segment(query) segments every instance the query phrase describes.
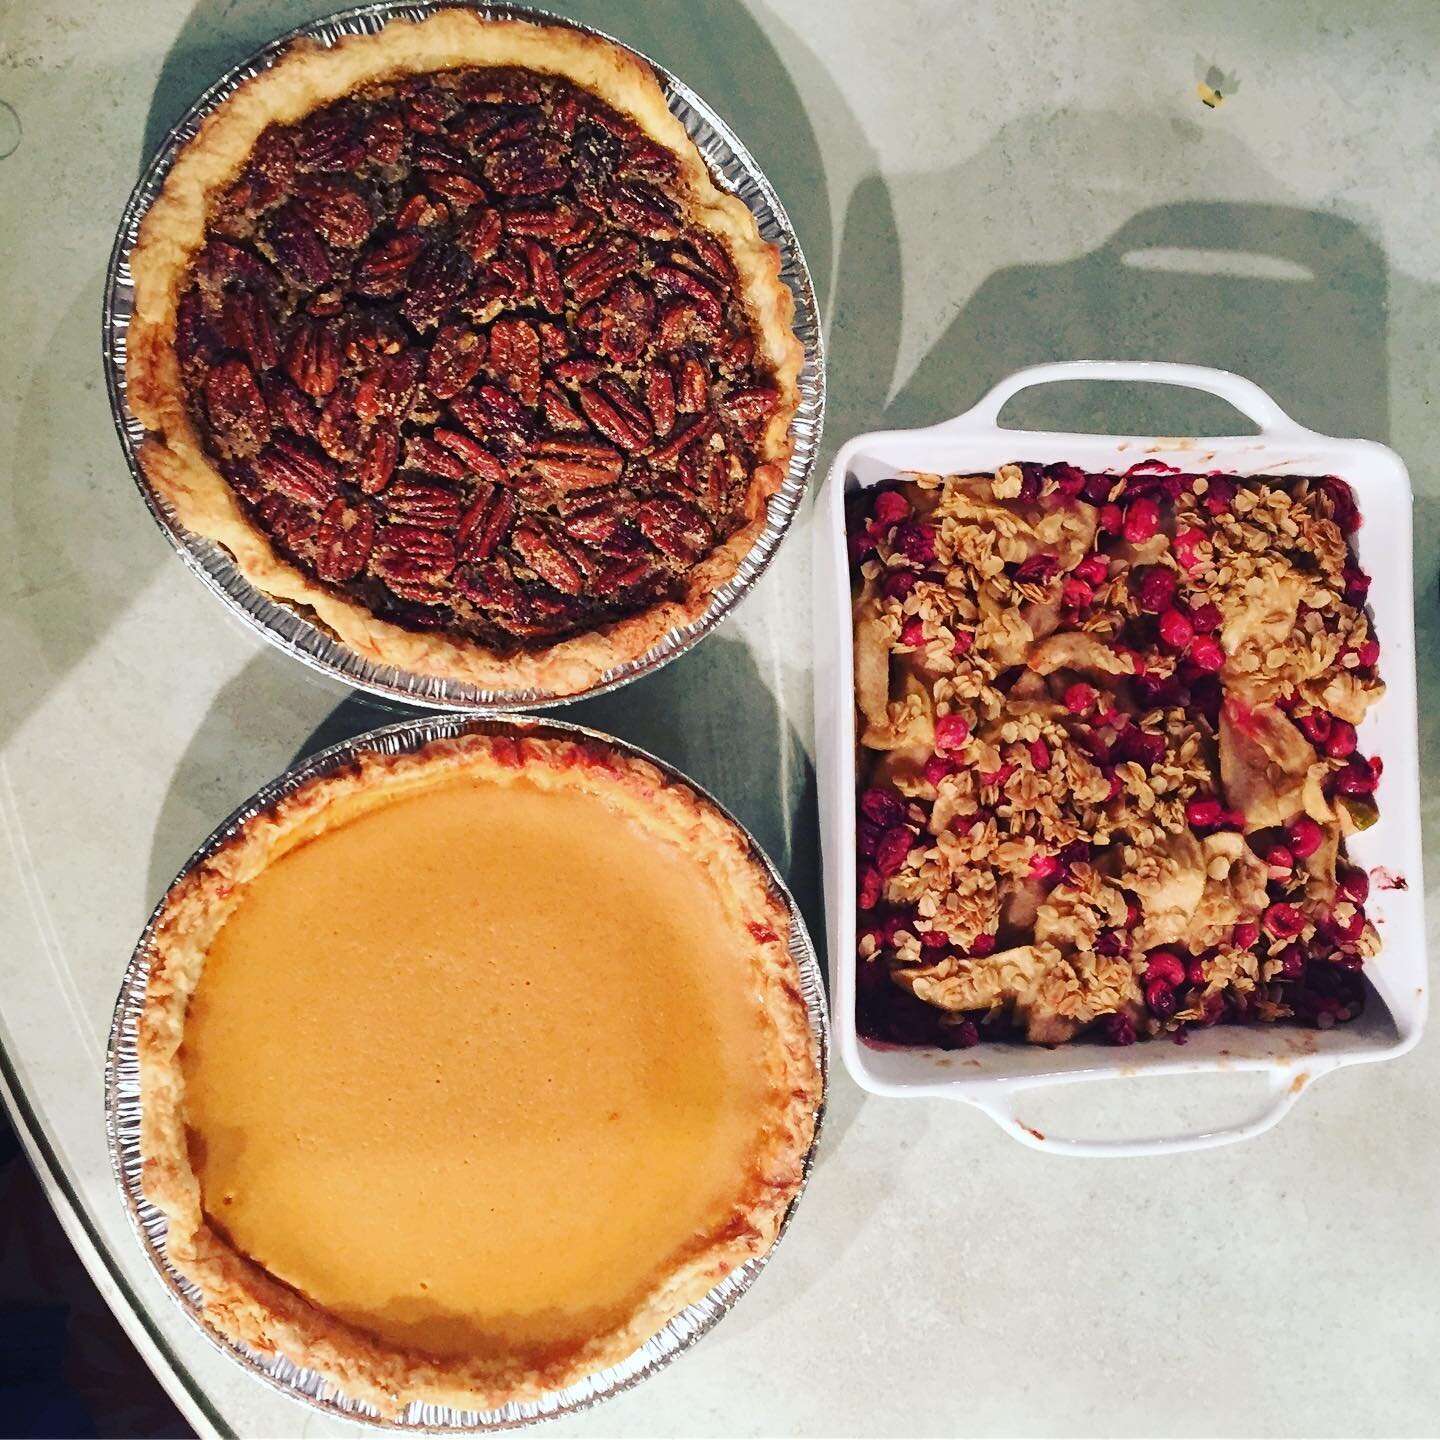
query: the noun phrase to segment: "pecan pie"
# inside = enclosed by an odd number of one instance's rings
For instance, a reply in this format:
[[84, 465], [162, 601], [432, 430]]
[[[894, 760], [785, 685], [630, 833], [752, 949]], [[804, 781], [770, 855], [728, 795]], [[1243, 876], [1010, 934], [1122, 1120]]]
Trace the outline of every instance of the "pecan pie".
[[344, 1391], [392, 1413], [417, 1400], [485, 1410], [553, 1391], [625, 1358], [737, 1266], [767, 1250], [801, 1184], [822, 1086], [788, 938], [789, 915], [737, 827], [686, 786], [600, 742], [470, 735], [399, 757], [366, 753], [348, 769], [310, 782], [259, 815], [172, 891], [162, 909], [139, 1031], [145, 1194], [168, 1215], [167, 1254], [203, 1294], [205, 1321], [223, 1335], [320, 1371]]
[[872, 1040], [960, 1047], [1011, 1034], [1054, 1045], [1088, 1032], [1116, 1043], [1227, 1021], [1294, 1020], [1326, 1028], [1361, 1011], [1361, 964], [1379, 948], [1366, 914], [1368, 876], [1345, 861], [1344, 836], [1372, 822], [1380, 762], [1358, 753], [1356, 727], [1383, 691], [1365, 599], [1369, 583], [1348, 545], [1359, 518], [1349, 488], [1336, 479], [1189, 475], [1149, 461], [1122, 475], [1086, 473], [1072, 465], [1007, 464], [993, 475], [910, 475], [857, 497], [849, 528], [855, 584], [855, 680], [860, 721], [858, 1025]]
[[306, 611], [366, 659], [488, 686], [574, 693], [699, 615], [756, 541], [789, 459], [802, 353], [778, 259], [743, 202], [719, 191], [647, 65], [615, 45], [585, 33], [449, 11], [322, 48], [304, 41], [224, 102], [180, 155], [144, 222], [132, 261], [136, 308], [128, 339], [127, 398], [150, 432], [141, 463], [188, 528], [223, 543], [257, 587]]

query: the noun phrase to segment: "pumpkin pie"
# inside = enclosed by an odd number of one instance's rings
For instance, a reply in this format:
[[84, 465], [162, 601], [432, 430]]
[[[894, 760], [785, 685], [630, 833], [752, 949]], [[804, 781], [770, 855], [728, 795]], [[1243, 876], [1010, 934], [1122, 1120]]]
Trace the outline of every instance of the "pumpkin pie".
[[790, 458], [802, 348], [793, 331], [794, 302], [747, 206], [718, 188], [647, 64], [630, 52], [591, 34], [451, 10], [321, 46], [305, 39], [221, 103], [178, 157], [142, 226], [133, 254], [134, 314], [128, 334], [127, 401], [150, 432], [140, 461], [186, 528], [220, 542], [258, 589], [303, 611], [369, 661], [494, 688], [574, 694], [700, 616], [758, 539]]
[[624, 1359], [739, 1265], [767, 1252], [801, 1186], [823, 1087], [781, 903], [743, 834], [709, 802], [646, 762], [597, 742], [470, 734], [397, 757], [368, 752], [346, 769], [312, 780], [251, 820], [171, 891], [158, 921], [139, 1035], [145, 1195], [168, 1216], [168, 1258], [202, 1293], [204, 1321], [223, 1336], [321, 1372], [345, 1393], [393, 1414], [415, 1400], [480, 1410], [540, 1397]]

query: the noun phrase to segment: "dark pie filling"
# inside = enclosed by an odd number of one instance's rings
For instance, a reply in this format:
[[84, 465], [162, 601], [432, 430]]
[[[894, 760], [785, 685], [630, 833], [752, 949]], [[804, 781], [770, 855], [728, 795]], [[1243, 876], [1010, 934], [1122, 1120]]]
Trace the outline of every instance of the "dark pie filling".
[[461, 69], [367, 89], [260, 136], [247, 169], [214, 211], [178, 303], [177, 346], [193, 421], [250, 519], [290, 563], [384, 619], [410, 629], [440, 629], [503, 654], [544, 645], [635, 613], [683, 590], [686, 574], [745, 523], [749, 480], [778, 392], [756, 349], [730, 257], [714, 237], [683, 218], [677, 160], [604, 102], [564, 80], [517, 69]]

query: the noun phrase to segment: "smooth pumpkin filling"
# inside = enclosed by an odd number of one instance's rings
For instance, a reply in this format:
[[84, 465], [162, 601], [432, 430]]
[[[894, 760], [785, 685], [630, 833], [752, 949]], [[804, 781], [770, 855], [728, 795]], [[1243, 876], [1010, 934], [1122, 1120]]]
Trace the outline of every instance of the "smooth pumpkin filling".
[[390, 1343], [439, 1356], [545, 1355], [571, 1349], [623, 1322], [643, 1296], [733, 1218], [771, 1110], [764, 1023], [743, 928], [730, 919], [703, 864], [586, 794], [545, 792], [521, 777], [505, 785], [455, 778], [351, 819], [281, 857], [254, 880], [213, 943], [189, 1009], [182, 1055], [191, 1151], [207, 1215], [235, 1247], [326, 1310]]

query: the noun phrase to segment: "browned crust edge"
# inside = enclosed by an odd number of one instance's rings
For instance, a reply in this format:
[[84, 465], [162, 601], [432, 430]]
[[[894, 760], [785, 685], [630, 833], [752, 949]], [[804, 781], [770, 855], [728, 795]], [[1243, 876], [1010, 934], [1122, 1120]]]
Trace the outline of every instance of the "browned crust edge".
[[[250, 820], [229, 842], [171, 888], [156, 922], [147, 991], [136, 1031], [141, 1080], [142, 1182], [146, 1197], [168, 1216], [168, 1258], [203, 1293], [205, 1322], [226, 1337], [321, 1372], [345, 1393], [393, 1415], [415, 1400], [470, 1409], [492, 1409], [563, 1388], [624, 1359], [738, 1266], [768, 1251], [801, 1184], [824, 1090], [797, 969], [787, 947], [790, 917], [739, 829], [708, 802], [652, 764], [597, 742], [473, 734], [434, 742], [401, 757], [367, 753], [337, 772], [312, 780]], [[731, 1217], [643, 1301], [627, 1322], [541, 1369], [519, 1361], [437, 1359], [384, 1346], [310, 1302], [228, 1245], [207, 1222], [187, 1146], [180, 1050], [187, 1008], [211, 944], [250, 881], [274, 860], [337, 822], [401, 796], [463, 775], [482, 782], [508, 784], [521, 776], [554, 789], [579, 787], [668, 844], [679, 845], [711, 874], [732, 923], [746, 928], [755, 945], [755, 984], [773, 1028], [769, 1060], [777, 1107], [764, 1123], [759, 1152]]]
[[[598, 37], [560, 27], [484, 19], [466, 10], [446, 10], [419, 22], [392, 19], [379, 34], [350, 36], [326, 50], [305, 39], [293, 45], [271, 68], [247, 81], [212, 113], [176, 160], [143, 223], [131, 259], [135, 306], [127, 338], [126, 384], [128, 405], [151, 433], [139, 452], [144, 472], [187, 529], [223, 544], [249, 582], [271, 597], [307, 609], [344, 644], [371, 663], [488, 688], [568, 695], [588, 689], [610, 670], [644, 655], [670, 631], [698, 621], [715, 591], [733, 577], [765, 528], [767, 500], [781, 487], [791, 458], [803, 348], [793, 331], [795, 301], [780, 277], [779, 251], [760, 237], [753, 215], [739, 199], [719, 191], [680, 121], [670, 112], [653, 71], [633, 53]], [[687, 217], [721, 239], [732, 256], [762, 358], [771, 366], [781, 398], [764, 434], [746, 500], [747, 523], [688, 574], [685, 595], [541, 650], [504, 657], [478, 644], [435, 633], [419, 634], [394, 625], [311, 579], [277, 555], [266, 536], [248, 521], [189, 418], [174, 343], [179, 288], [192, 257], [202, 247], [210, 202], [233, 181], [268, 123], [290, 123], [361, 86], [407, 75], [472, 65], [518, 65], [566, 77], [632, 118], [650, 138], [677, 155], [688, 196]]]

